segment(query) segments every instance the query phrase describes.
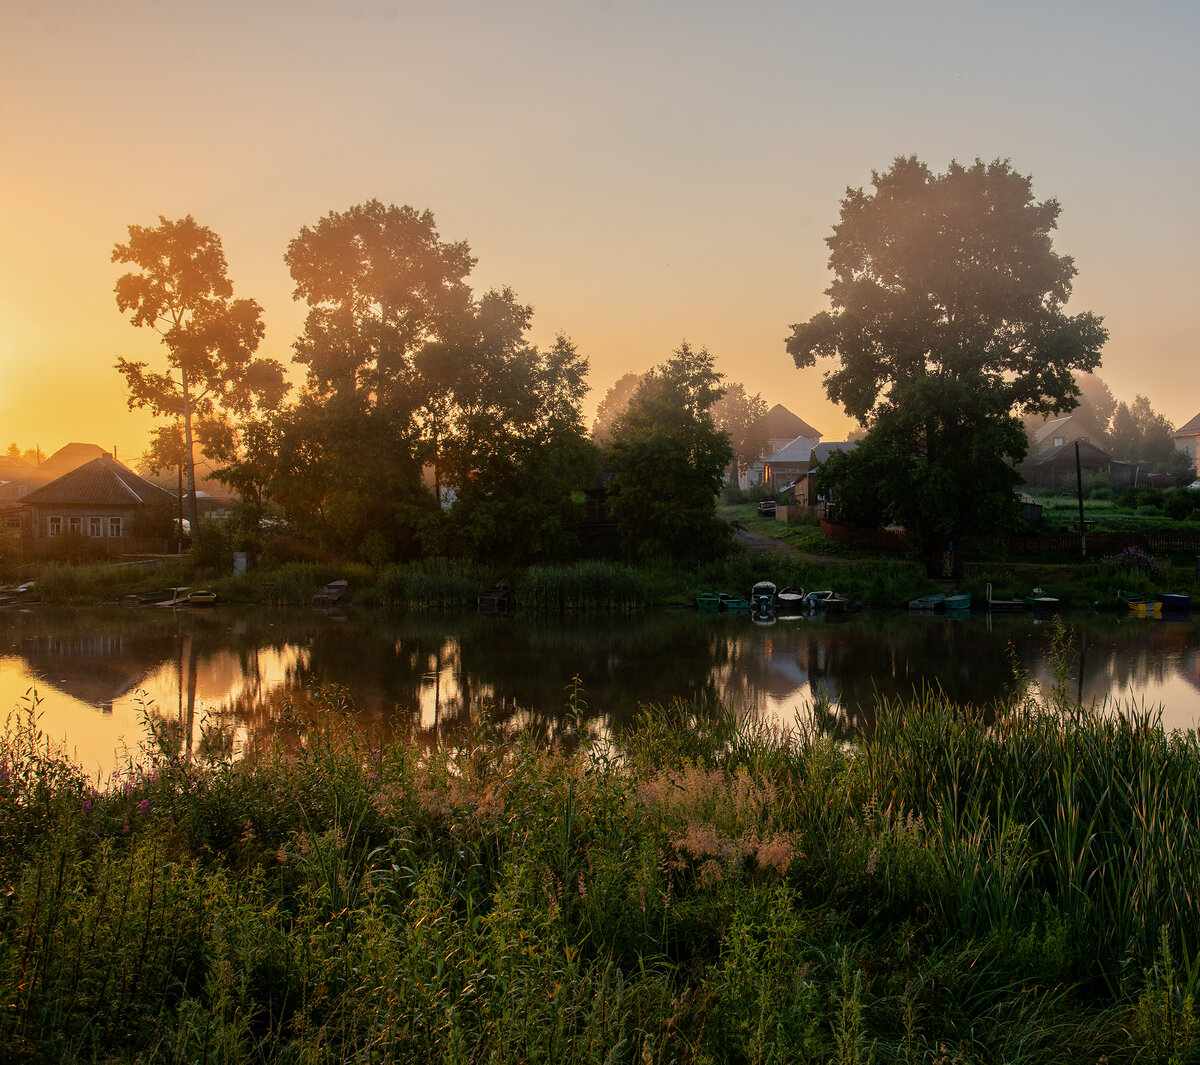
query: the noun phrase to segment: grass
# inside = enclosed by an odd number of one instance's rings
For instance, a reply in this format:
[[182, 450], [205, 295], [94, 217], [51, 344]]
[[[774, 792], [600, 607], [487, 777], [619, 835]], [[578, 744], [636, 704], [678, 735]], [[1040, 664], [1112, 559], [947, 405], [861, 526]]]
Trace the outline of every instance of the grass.
[[568, 1062], [1190, 1062], [1200, 1049], [1194, 1003], [1200, 968], [1200, 746], [1194, 734], [1165, 735], [1153, 710], [1077, 706], [1068, 696], [1069, 632], [1056, 631], [1057, 684], [1040, 695], [1015, 674], [1010, 690], [988, 706], [953, 706], [937, 692], [878, 708], [876, 730], [853, 747], [835, 740], [829, 708], [815, 705], [785, 730], [680, 703], [646, 708], [634, 729], [603, 741], [591, 738], [584, 691], [563, 692], [574, 723], [559, 743], [477, 722], [475, 731], [439, 749], [377, 740], [356, 728], [344, 691], [319, 692], [278, 738], [241, 758], [184, 759], [164, 735], [99, 787], [45, 742], [32, 697], [14, 711], [0, 745], [0, 1039], [11, 1062], [563, 1061]]

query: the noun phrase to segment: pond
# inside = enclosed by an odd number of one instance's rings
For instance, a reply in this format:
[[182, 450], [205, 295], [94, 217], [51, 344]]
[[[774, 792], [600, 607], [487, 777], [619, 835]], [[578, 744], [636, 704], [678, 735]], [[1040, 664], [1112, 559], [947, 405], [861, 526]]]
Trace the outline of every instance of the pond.
[[[587, 726], [597, 733], [629, 726], [642, 705], [690, 699], [703, 711], [722, 705], [787, 722], [818, 697], [835, 703], [846, 735], [870, 724], [877, 697], [908, 697], [923, 686], [939, 685], [955, 702], [989, 703], [1012, 684], [1015, 667], [1048, 684], [1049, 618], [979, 614], [961, 620], [877, 610], [835, 621], [808, 617], [761, 627], [742, 617], [662, 610], [630, 618], [553, 619], [399, 615], [302, 609], [283, 611], [222, 606], [203, 611], [120, 607], [70, 610], [39, 606], [0, 612], [0, 708], [7, 710], [37, 698], [42, 727], [94, 774], [106, 774], [144, 739], [146, 715], [175, 732], [180, 746], [194, 748], [206, 726], [220, 725], [240, 743], [269, 734], [306, 705], [307, 693], [319, 686], [338, 686], [365, 726], [413, 728], [423, 743], [452, 734], [482, 710], [506, 725], [531, 725], [551, 732], [562, 722], [576, 676]], [[1200, 643], [1195, 622], [1089, 615], [1066, 618], [1075, 638], [1069, 661], [1071, 691], [1082, 699], [1161, 706], [1168, 728], [1193, 728], [1200, 713]]]

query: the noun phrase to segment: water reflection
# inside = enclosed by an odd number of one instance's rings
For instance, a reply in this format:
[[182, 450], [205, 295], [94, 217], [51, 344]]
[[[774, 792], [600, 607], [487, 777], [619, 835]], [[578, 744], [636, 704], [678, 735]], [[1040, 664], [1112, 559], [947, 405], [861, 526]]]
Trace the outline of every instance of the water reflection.
[[[119, 743], [137, 746], [145, 712], [171, 729], [181, 749], [195, 749], [207, 724], [220, 724], [240, 742], [270, 733], [307, 706], [308, 693], [319, 685], [345, 688], [363, 725], [412, 728], [426, 743], [456, 731], [484, 708], [497, 721], [555, 731], [562, 719], [572, 678], [580, 677], [592, 730], [624, 729], [643, 705], [687, 699], [704, 712], [722, 704], [787, 720], [818, 697], [837, 702], [846, 735], [870, 726], [878, 698], [907, 697], [924, 686], [940, 686], [954, 701], [987, 704], [1012, 684], [1014, 666], [1049, 684], [1045, 655], [1048, 625], [1040, 618], [978, 615], [961, 621], [877, 611], [834, 622], [805, 618], [757, 627], [746, 619], [663, 611], [632, 619], [552, 621], [468, 616], [443, 618], [222, 609], [204, 612], [123, 609], [63, 611], [40, 608], [0, 614], [0, 700], [12, 707], [34, 686], [42, 698], [43, 725], [99, 773], [111, 768]], [[1138, 698], [1164, 707], [1169, 727], [1192, 727], [1200, 709], [1200, 659], [1196, 625], [1102, 616], [1070, 619], [1077, 643], [1070, 660], [1076, 694], [1086, 700]]]

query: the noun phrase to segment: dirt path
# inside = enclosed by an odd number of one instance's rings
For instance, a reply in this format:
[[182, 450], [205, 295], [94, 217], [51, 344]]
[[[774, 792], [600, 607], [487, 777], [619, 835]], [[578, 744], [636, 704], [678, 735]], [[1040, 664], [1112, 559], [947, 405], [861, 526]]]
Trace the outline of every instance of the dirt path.
[[842, 564], [847, 560], [839, 557], [818, 554], [802, 551], [791, 543], [742, 528], [734, 522], [735, 539], [752, 553], [762, 555], [772, 554], [804, 558], [810, 561], [822, 564]]

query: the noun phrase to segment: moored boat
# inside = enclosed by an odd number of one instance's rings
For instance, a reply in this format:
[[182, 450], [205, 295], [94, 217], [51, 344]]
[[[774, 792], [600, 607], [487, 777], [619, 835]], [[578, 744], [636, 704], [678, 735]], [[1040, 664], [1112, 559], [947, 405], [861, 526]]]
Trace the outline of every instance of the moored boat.
[[1053, 611], [1058, 609], [1060, 600], [1056, 597], [1046, 595], [1041, 588], [1034, 588], [1030, 595], [1024, 597], [1025, 602], [1029, 609], [1037, 611]]
[[751, 590], [750, 603], [752, 609], [756, 615], [766, 615], [774, 613], [776, 597], [776, 586], [773, 582], [765, 580], [756, 583]]
[[342, 578], [328, 583], [314, 595], [313, 600], [314, 604], [323, 605], [331, 605], [337, 603], [345, 593], [348, 587], [348, 582]]
[[749, 614], [749, 603], [744, 597], [735, 595], [728, 593], [719, 593], [720, 609], [721, 612], [737, 614]]
[[709, 592], [703, 592], [697, 595], [696, 600], [697, 609], [699, 613], [718, 613], [720, 609], [720, 598], [717, 593]]
[[971, 594], [968, 592], [959, 592], [945, 597], [945, 609], [949, 612], [961, 613], [965, 611], [969, 611], [971, 604]]
[[795, 616], [805, 613], [805, 603], [806, 595], [802, 588], [789, 586], [777, 591], [775, 599], [776, 613], [781, 616]]
[[932, 613], [945, 608], [947, 597], [944, 593], [936, 593], [931, 595], [920, 597], [909, 601], [908, 606], [909, 611], [913, 613]]
[[218, 598], [216, 591], [206, 590], [197, 590], [188, 593], [186, 597], [187, 602], [190, 607], [204, 608], [213, 606]]
[[1155, 597], [1165, 611], [1181, 612], [1190, 610], [1191, 600], [1190, 594], [1180, 593], [1158, 593]]

